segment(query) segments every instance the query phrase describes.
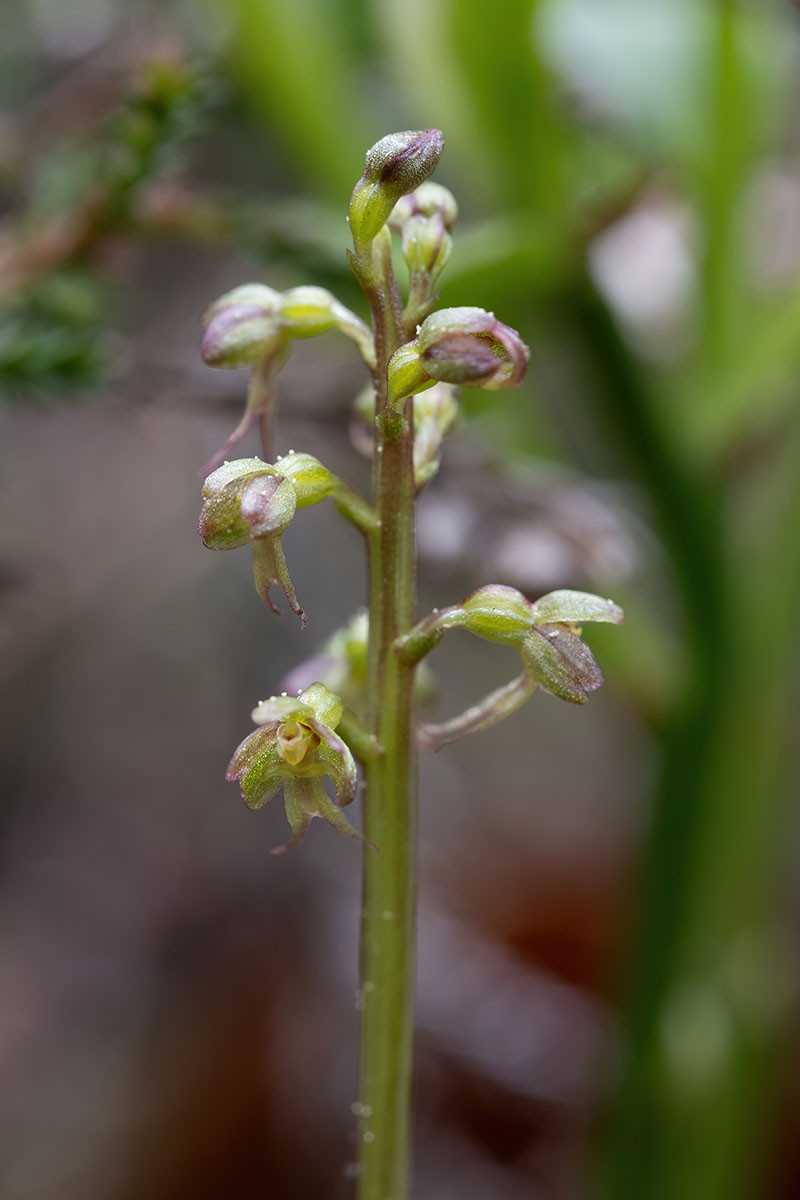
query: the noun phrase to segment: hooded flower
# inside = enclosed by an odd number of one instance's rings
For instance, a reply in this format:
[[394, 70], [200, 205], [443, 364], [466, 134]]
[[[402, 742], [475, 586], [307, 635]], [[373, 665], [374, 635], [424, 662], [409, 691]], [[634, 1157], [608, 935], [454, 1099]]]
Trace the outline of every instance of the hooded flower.
[[518, 387], [524, 378], [531, 352], [517, 332], [497, 319], [493, 314], [474, 306], [438, 310], [426, 318], [418, 328], [416, 338], [402, 346], [393, 354], [388, 366], [389, 397], [394, 406], [400, 406], [406, 397], [432, 386], [435, 381], [490, 390]]
[[[362, 842], [367, 842], [340, 810], [354, 799], [357, 788], [356, 765], [348, 746], [334, 731], [342, 715], [342, 700], [322, 684], [316, 682], [295, 698], [284, 695], [261, 701], [251, 715], [258, 728], [239, 745], [228, 767], [226, 779], [239, 782], [244, 801], [250, 809], [261, 809], [282, 789], [292, 836], [288, 844], [273, 849], [271, 853], [281, 853], [294, 847], [304, 838], [312, 818], [321, 817], [338, 832]], [[325, 790], [324, 779], [326, 775], [331, 779], [336, 797], [336, 804]]]
[[206, 479], [202, 492], [204, 502], [197, 528], [205, 545], [213, 550], [226, 550], [249, 544], [252, 550], [256, 589], [267, 607], [277, 613], [268, 593], [275, 584], [282, 589], [292, 610], [305, 622], [303, 611], [298, 603], [282, 550], [281, 538], [298, 508], [309, 507], [342, 488], [341, 482], [312, 455], [292, 451], [271, 465], [257, 458], [243, 459], [223, 464]]
[[281, 547], [281, 536], [291, 521], [297, 506], [297, 494], [293, 483], [275, 468], [255, 457], [223, 464], [206, 479], [202, 492], [204, 502], [198, 524], [198, 531], [205, 545], [213, 550], [228, 550], [249, 544], [252, 550], [255, 586], [264, 603], [274, 612], [278, 612], [270, 598], [270, 588], [275, 584], [282, 589], [292, 610], [305, 621], [303, 610], [298, 603]]

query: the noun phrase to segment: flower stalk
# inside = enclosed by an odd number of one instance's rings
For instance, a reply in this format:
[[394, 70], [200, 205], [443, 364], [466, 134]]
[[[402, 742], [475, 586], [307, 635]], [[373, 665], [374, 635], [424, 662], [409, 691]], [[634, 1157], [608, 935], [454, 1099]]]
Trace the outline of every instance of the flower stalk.
[[[212, 463], [217, 466], [205, 482], [198, 532], [210, 550], [251, 548], [257, 592], [269, 609], [274, 585], [305, 625], [280, 542], [297, 511], [327, 499], [366, 539], [370, 604], [286, 679], [284, 693], [261, 702], [251, 713], [257, 728], [239, 745], [227, 769], [249, 808], [260, 809], [282, 790], [292, 837], [277, 853], [297, 846], [316, 817], [363, 846], [360, 1008], [362, 1019], [358, 1121], [357, 1200], [408, 1200], [409, 1183], [417, 873], [417, 761], [419, 748], [434, 750], [494, 724], [519, 708], [537, 687], [579, 705], [603, 678], [580, 634], [583, 621], [622, 621], [622, 613], [612, 602], [582, 592], [556, 591], [533, 603], [510, 586], [490, 585], [416, 623], [417, 591], [415, 508], [418, 493], [438, 471], [442, 445], [458, 414], [458, 385], [496, 390], [521, 384], [530, 353], [518, 334], [482, 308], [466, 307], [434, 311], [436, 282], [451, 253], [456, 204], [446, 189], [427, 182], [444, 146], [439, 130], [390, 134], [367, 152], [365, 171], [352, 192], [349, 217], [354, 246], [348, 260], [370, 306], [371, 328], [323, 288], [297, 287], [281, 294], [262, 284], [247, 284], [225, 295], [207, 311], [202, 353], [209, 366], [250, 368], [248, 399], [243, 420]], [[372, 377], [372, 394], [357, 400], [358, 415], [368, 426], [359, 443], [372, 457], [372, 484], [369, 502], [306, 452], [273, 456], [278, 375], [295, 342], [336, 328], [355, 343]], [[422, 660], [452, 628], [518, 649], [522, 674], [449, 720], [438, 724], [420, 723], [414, 710], [430, 696], [430, 673]], [[259, 420], [265, 457], [217, 462]], [[358, 793], [357, 759], [365, 779], [362, 835], [341, 811]], [[392, 265], [392, 232], [400, 236], [408, 274], [405, 306]]]

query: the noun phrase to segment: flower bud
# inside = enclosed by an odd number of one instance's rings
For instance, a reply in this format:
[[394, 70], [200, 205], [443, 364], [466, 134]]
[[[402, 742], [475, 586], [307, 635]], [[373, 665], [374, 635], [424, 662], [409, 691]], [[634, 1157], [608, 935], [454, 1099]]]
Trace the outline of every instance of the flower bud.
[[206, 327], [201, 346], [201, 354], [207, 365], [224, 368], [236, 368], [250, 365], [263, 360], [276, 351], [285, 339], [280, 318], [281, 297], [279, 293], [262, 284], [246, 284], [224, 295], [209, 308], [204, 318]]
[[270, 588], [275, 584], [282, 589], [292, 610], [305, 622], [305, 616], [297, 600], [284, 558], [280, 539], [295, 513], [297, 498], [293, 484], [273, 467], [256, 458], [225, 463], [208, 477], [203, 488], [204, 502], [198, 524], [198, 531], [205, 545], [214, 550], [232, 549], [250, 543], [252, 550], [255, 587], [264, 602], [272, 611], [278, 612], [270, 598]]
[[360, 250], [371, 242], [389, 217], [398, 199], [421, 185], [436, 168], [443, 148], [443, 137], [440, 130], [406, 131], [388, 135], [375, 144], [367, 153], [364, 173], [356, 185], [351, 196], [349, 217], [354, 244]]
[[516, 331], [498, 321], [493, 315], [480, 308], [464, 307], [439, 310], [432, 314], [417, 328], [417, 338], [398, 349], [389, 361], [389, 401], [398, 408], [406, 396], [417, 393], [436, 380], [455, 385], [463, 385], [493, 390], [518, 386], [524, 377], [530, 352]]
[[337, 488], [341, 482], [311, 454], [293, 452], [276, 459], [276, 468], [292, 484], [296, 497], [297, 508], [303, 508], [321, 501]]
[[428, 276], [432, 284], [437, 279], [449, 259], [452, 249], [452, 239], [446, 229], [441, 216], [437, 214], [431, 217], [421, 216], [412, 216], [404, 226], [402, 236], [402, 253], [412, 278], [418, 274]]
[[441, 216], [446, 231], [450, 232], [454, 226], [458, 213], [457, 202], [451, 192], [441, 185], [429, 180], [414, 191], [403, 197], [396, 204], [389, 221], [390, 227], [397, 232], [401, 232], [410, 218], [416, 216], [431, 218], [435, 216]]
[[424, 368], [430, 376], [446, 382], [476, 386], [490, 390], [515, 387], [521, 383], [526, 371], [530, 352], [516, 331], [498, 321], [493, 314], [474, 306], [439, 310], [428, 317], [419, 328], [417, 340]]

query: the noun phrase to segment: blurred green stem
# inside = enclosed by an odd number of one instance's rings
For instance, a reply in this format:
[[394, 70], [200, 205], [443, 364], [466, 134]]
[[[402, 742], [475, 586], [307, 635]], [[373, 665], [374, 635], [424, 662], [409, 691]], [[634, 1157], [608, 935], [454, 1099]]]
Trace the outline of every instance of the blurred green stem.
[[723, 524], [724, 488], [707, 464], [692, 463], [664, 423], [639, 369], [624, 344], [602, 299], [586, 281], [581, 290], [577, 316], [601, 386], [601, 402], [611, 430], [627, 451], [633, 471], [648, 493], [669, 555], [684, 626], [686, 654], [682, 691], [660, 728], [662, 767], [641, 889], [626, 1028], [628, 1035], [622, 1081], [611, 1117], [601, 1192], [614, 1200], [639, 1200], [646, 1179], [648, 1200], [729, 1200], [750, 1194], [765, 1103], [765, 1068], [780, 1016], [779, 981], [787, 975], [769, 918], [772, 871], [775, 863], [789, 657], [800, 596], [800, 568], [793, 544], [800, 512], [800, 434], [783, 464], [767, 539], [754, 546], [734, 545]]

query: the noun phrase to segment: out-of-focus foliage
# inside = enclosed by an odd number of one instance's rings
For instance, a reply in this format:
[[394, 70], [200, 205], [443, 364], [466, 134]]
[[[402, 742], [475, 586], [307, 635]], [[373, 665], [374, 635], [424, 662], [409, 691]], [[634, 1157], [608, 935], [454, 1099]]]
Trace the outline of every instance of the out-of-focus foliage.
[[166, 55], [148, 60], [119, 107], [94, 131], [63, 142], [40, 160], [34, 160], [26, 180], [27, 199], [22, 214], [11, 222], [0, 238], [0, 394], [24, 387], [51, 392], [96, 382], [109, 361], [109, 350], [103, 346], [105, 290], [93, 263], [106, 241], [128, 231], [137, 218], [136, 203], [141, 186], [154, 180], [172, 163], [179, 146], [197, 125], [205, 99], [202, 76], [178, 58]]

